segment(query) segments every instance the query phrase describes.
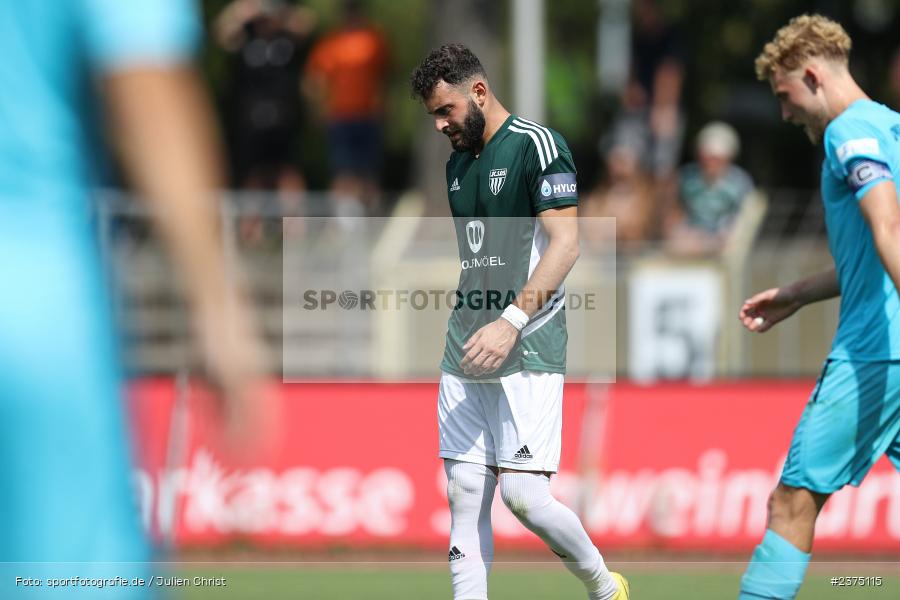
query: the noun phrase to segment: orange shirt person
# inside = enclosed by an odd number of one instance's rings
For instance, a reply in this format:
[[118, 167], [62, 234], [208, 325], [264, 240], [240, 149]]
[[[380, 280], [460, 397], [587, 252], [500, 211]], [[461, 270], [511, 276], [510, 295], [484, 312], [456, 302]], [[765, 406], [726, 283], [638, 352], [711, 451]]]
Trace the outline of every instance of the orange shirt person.
[[382, 34], [365, 19], [360, 0], [345, 0], [342, 6], [342, 24], [337, 30], [325, 36], [312, 50], [306, 69], [308, 90], [319, 99], [326, 118], [330, 165], [332, 176], [331, 190], [336, 214], [343, 217], [362, 216], [366, 206], [373, 206], [377, 196], [377, 183], [381, 160], [383, 88], [387, 69], [387, 44]]
[[362, 23], [361, 27], [345, 28], [327, 35], [314, 47], [307, 66], [307, 74], [321, 90], [326, 116], [329, 121], [373, 118], [380, 113], [382, 106], [382, 90], [387, 61], [387, 47], [381, 32]]

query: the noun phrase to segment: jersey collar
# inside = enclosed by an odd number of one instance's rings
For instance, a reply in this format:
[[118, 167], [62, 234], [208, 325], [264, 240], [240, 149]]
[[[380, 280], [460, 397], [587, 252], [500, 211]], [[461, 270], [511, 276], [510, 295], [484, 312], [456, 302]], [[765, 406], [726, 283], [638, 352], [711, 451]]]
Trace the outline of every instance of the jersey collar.
[[508, 132], [508, 128], [516, 115], [510, 114], [504, 122], [500, 125], [486, 145], [482, 149], [480, 153], [473, 156], [477, 159], [500, 137], [504, 137]]

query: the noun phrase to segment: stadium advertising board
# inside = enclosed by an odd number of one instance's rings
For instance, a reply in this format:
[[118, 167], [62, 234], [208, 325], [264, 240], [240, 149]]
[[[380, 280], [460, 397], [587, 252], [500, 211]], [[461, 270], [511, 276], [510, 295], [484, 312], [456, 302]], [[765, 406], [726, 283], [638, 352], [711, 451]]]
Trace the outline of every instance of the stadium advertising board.
[[[183, 547], [213, 546], [238, 540], [266, 546], [317, 547], [339, 546], [364, 547], [382, 546], [444, 548], [449, 528], [443, 469], [437, 456], [436, 383], [317, 383], [278, 385], [285, 433], [283, 450], [261, 462], [237, 465], [224, 460], [203, 416], [203, 394], [192, 392], [182, 427], [188, 441], [181, 449], [168, 437], [176, 391], [172, 380], [150, 379], [133, 383], [131, 397], [140, 464], [135, 477], [145, 527]], [[745, 552], [754, 547], [764, 529], [766, 497], [776, 480], [791, 434], [813, 381], [719, 383], [697, 386], [678, 382], [645, 386], [619, 383], [605, 389], [572, 382], [566, 387], [562, 470], [552, 483], [557, 496], [580, 513], [589, 532], [603, 551], [622, 548]], [[828, 502], [817, 525], [817, 551], [890, 552], [900, 551], [900, 477], [883, 458], [860, 487], [842, 490]], [[542, 548], [540, 541], [526, 532], [495, 495], [494, 528], [498, 547]]]

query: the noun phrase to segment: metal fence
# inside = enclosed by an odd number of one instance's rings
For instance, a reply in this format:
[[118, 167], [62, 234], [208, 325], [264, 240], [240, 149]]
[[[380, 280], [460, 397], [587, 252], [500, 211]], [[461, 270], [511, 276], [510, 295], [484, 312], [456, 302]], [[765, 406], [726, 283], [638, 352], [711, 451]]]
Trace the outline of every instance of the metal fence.
[[[791, 281], [831, 265], [819, 205], [798, 191], [776, 190], [749, 203], [733, 239], [720, 256], [701, 260], [678, 260], [667, 257], [659, 246], [653, 244], [609, 258], [609, 254], [583, 255], [567, 283], [572, 290], [595, 290], [604, 304], [602, 311], [569, 311], [569, 374], [578, 377], [721, 377], [810, 375], [817, 372], [829, 346], [837, 318], [837, 301], [808, 307], [764, 336], [745, 333], [736, 319], [740, 303], [749, 293]], [[289, 214], [275, 195], [230, 193], [223, 196], [221, 213], [227, 253], [250, 294], [273, 359], [272, 370], [290, 378], [343, 378], [410, 379], [435, 377], [441, 357], [448, 310], [411, 315], [402, 311], [384, 311], [374, 316], [347, 310], [291, 310], [310, 290], [391, 289], [446, 289], [456, 284], [460, 268], [452, 227], [422, 215], [424, 203], [413, 194], [395, 197], [390, 217], [349, 219], [329, 215], [330, 198], [321, 194], [304, 195], [305, 215]], [[97, 225], [101, 246], [113, 276], [117, 317], [121, 324], [128, 368], [135, 373], [173, 373], [190, 358], [189, 330], [177, 280], [152, 231], [142, 204], [119, 192], [105, 192], [97, 196]], [[714, 305], [696, 301], [700, 288], [689, 290], [684, 306], [653, 287], [669, 273], [676, 281], [706, 273], [713, 283]], [[706, 372], [692, 363], [699, 348], [712, 356]], [[641, 302], [647, 293], [659, 295], [654, 310], [644, 313]], [[642, 367], [656, 359], [662, 366], [656, 372]]]

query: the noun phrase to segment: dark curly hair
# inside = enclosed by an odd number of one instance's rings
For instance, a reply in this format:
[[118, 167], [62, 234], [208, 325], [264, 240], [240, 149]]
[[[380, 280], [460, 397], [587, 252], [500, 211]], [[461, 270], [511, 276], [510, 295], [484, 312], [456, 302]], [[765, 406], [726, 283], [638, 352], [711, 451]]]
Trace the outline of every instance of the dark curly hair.
[[472, 77], [478, 75], [486, 78], [486, 73], [478, 58], [465, 46], [461, 44], [448, 44], [432, 50], [419, 66], [415, 69], [410, 78], [410, 84], [412, 96], [421, 100], [427, 100], [432, 94], [436, 85], [442, 80], [452, 85], [456, 85], [466, 81]]

